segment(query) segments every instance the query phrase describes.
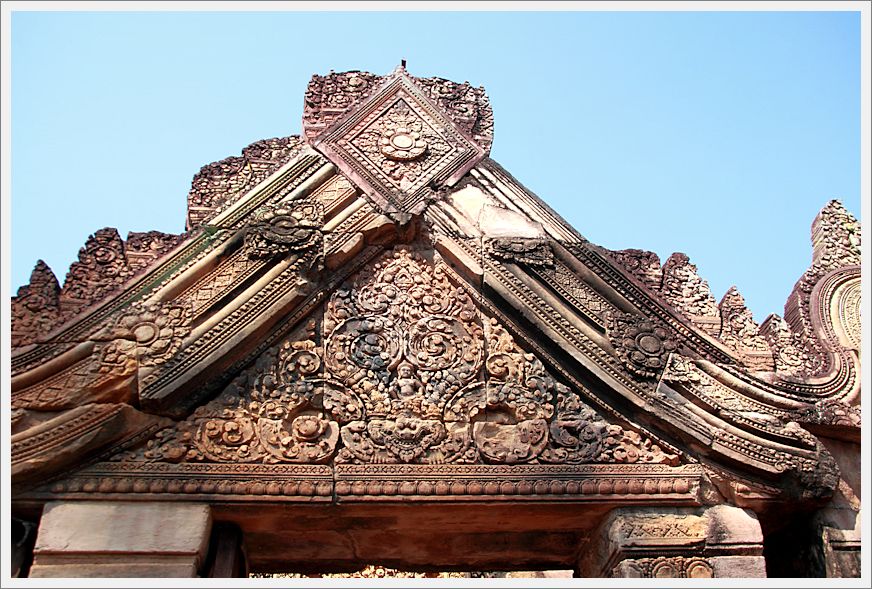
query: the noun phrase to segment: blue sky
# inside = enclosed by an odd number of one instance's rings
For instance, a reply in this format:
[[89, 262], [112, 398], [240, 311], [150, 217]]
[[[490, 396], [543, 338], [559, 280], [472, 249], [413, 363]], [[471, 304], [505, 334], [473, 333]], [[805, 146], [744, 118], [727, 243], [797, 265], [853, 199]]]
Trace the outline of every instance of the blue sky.
[[856, 217], [860, 211], [860, 13], [791, 12], [353, 13], [105, 13], [15, 12], [12, 21], [12, 106], [11, 289], [26, 283], [36, 259], [43, 258], [61, 281], [90, 233], [114, 225], [125, 238], [128, 231], [182, 232], [190, 180], [202, 165], [233, 155], [257, 139], [300, 133], [304, 89], [312, 73], [358, 69], [386, 75], [404, 58], [413, 76], [439, 76], [485, 86], [495, 111], [495, 139], [491, 156], [593, 242], [614, 249], [634, 247], [656, 251], [664, 262], [673, 250], [688, 253], [718, 300], [733, 283], [739, 288], [759, 322], [771, 312], [782, 313], [784, 301], [811, 259], [810, 223], [830, 198], [839, 198]]

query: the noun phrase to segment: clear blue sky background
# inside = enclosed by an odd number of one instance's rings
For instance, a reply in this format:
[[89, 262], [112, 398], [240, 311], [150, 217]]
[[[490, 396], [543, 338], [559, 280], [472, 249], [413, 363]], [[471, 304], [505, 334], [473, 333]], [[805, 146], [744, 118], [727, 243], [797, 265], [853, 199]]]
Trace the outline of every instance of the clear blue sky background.
[[494, 158], [592, 241], [612, 249], [635, 247], [656, 251], [664, 262], [672, 251], [687, 252], [718, 299], [735, 283], [760, 322], [771, 312], [782, 313], [784, 301], [810, 261], [809, 223], [828, 199], [839, 198], [856, 217], [860, 211], [860, 13], [235, 13], [17, 13], [12, 19], [12, 289], [26, 283], [36, 259], [45, 259], [61, 281], [89, 234], [106, 225], [127, 231], [183, 231], [189, 181], [202, 165], [234, 154], [258, 139], [299, 133], [305, 87], [312, 73], [358, 69], [386, 75], [405, 57], [413, 76], [439, 76], [486, 86], [495, 112]]

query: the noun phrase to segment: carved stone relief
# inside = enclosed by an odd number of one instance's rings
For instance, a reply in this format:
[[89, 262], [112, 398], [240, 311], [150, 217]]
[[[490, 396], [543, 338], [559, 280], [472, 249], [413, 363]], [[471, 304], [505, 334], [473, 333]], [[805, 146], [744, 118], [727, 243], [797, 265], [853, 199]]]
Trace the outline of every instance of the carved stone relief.
[[487, 252], [494, 258], [515, 263], [520, 263], [535, 266], [554, 266], [553, 252], [548, 239], [511, 237], [486, 239]]
[[783, 378], [795, 378], [803, 374], [808, 363], [808, 356], [800, 336], [792, 331], [786, 321], [777, 314], [771, 314], [760, 326], [759, 333], [767, 342], [773, 354], [776, 373]]
[[[833, 343], [827, 344], [823, 343], [815, 328], [815, 323], [811, 317], [819, 311], [812, 309], [812, 292], [820, 281], [833, 271], [861, 264], [860, 250], [861, 234], [860, 224], [844, 207], [839, 201], [834, 200], [827, 204], [816, 217], [812, 225], [813, 263], [796, 284], [785, 305], [785, 318], [792, 330], [798, 334], [805, 346], [805, 351], [808, 358], [805, 372], [810, 375], [825, 373], [831, 366], [831, 357], [826, 349]], [[859, 325], [859, 311], [856, 317], [848, 321], [845, 325]], [[825, 301], [824, 304], [831, 305], [832, 301]]]
[[65, 316], [73, 316], [85, 307], [101, 300], [114, 291], [133, 275], [126, 258], [122, 241], [114, 228], [107, 228], [96, 231], [88, 240], [79, 253], [79, 259], [70, 266], [60, 297], [61, 310]]
[[133, 272], [137, 273], [147, 268], [158, 258], [169, 252], [186, 238], [186, 234], [177, 235], [154, 231], [147, 232], [130, 232], [125, 243], [125, 253], [130, 267]]
[[431, 253], [399, 248], [391, 251], [333, 294], [323, 311], [323, 326], [312, 320], [306, 331], [264, 355], [231, 383], [217, 399], [196, 410], [190, 418], [159, 434], [138, 453], [136, 460], [247, 462], [419, 463], [427, 464], [456, 463], [631, 463], [678, 464], [678, 459], [634, 431], [607, 421], [582, 401], [578, 394], [554, 379], [535, 356], [523, 351], [496, 318], [484, 318], [463, 286], [451, 282], [441, 262], [430, 260]]
[[662, 281], [662, 274], [660, 260], [656, 253], [638, 249], [624, 249], [626, 250], [608, 251], [609, 255], [617, 261], [623, 268], [627, 270], [648, 288], [655, 292], [660, 290]]
[[[111, 335], [112, 339], [133, 341], [136, 345], [136, 355], [141, 366], [155, 366], [168, 360], [179, 349], [182, 340], [189, 332], [191, 317], [190, 307], [172, 303], [144, 303], [138, 302], [133, 304], [116, 319]], [[113, 345], [104, 350], [104, 362], [110, 362], [107, 358], [124, 353], [117, 345]]]
[[[435, 104], [416, 80], [399, 67], [371, 96], [358, 102], [356, 109], [341, 117], [330, 127], [311, 139], [312, 144], [354, 181], [383, 212], [404, 223], [408, 213], [420, 213], [441, 185], [454, 181], [484, 155], [484, 149], [465, 134], [460, 125], [451, 118], [451, 114]], [[322, 128], [321, 106], [303, 117], [307, 132]], [[348, 75], [325, 81], [312, 81], [315, 86], [335, 81], [350, 85], [352, 80], [361, 80], [361, 87], [366, 84], [363, 77]], [[310, 86], [313, 96], [320, 92]], [[307, 97], [307, 104], [315, 100]]]
[[[305, 95], [303, 125], [306, 138], [312, 140], [321, 134], [349, 112], [354, 105], [360, 104], [379, 87], [386, 82], [387, 78], [360, 71], [331, 73], [326, 76], [314, 75], [310, 81]], [[443, 108], [452, 121], [488, 153], [493, 139], [493, 112], [483, 87], [476, 88], [465, 82], [461, 84], [437, 77], [429, 78], [415, 78], [415, 82], [422, 88], [428, 98]]]
[[713, 567], [709, 560], [704, 558], [689, 558], [677, 556], [678, 557], [665, 557], [634, 559], [626, 559], [617, 566], [613, 572], [613, 577], [635, 578], [639, 577], [650, 578], [714, 578]]
[[745, 304], [744, 298], [733, 285], [725, 294], [718, 306], [721, 318], [720, 340], [737, 352], [749, 369], [760, 371], [772, 371], [774, 367], [771, 351], [765, 339], [758, 334], [759, 328], [754, 320], [751, 312]]
[[12, 298], [12, 348], [29, 344], [91, 306], [108, 298], [119, 291], [126, 281], [147, 270], [154, 261], [178, 245], [184, 236], [167, 234], [156, 231], [141, 233], [132, 232], [128, 234], [128, 242], [123, 242], [114, 228], [106, 228], [98, 231], [90, 237], [79, 253], [79, 259], [71, 265], [62, 289], [58, 288], [57, 279], [45, 263], [40, 260], [32, 272], [30, 284], [19, 289], [18, 296]]
[[266, 258], [292, 251], [300, 251], [320, 245], [322, 235], [321, 230], [323, 223], [323, 206], [318, 202], [292, 202], [264, 207], [254, 212], [248, 231], [245, 236], [245, 248], [250, 258]]
[[32, 271], [29, 284], [20, 288], [11, 303], [11, 344], [13, 348], [35, 343], [41, 334], [46, 334], [57, 323], [59, 316], [59, 301], [60, 287], [54, 274], [48, 266], [40, 259]]
[[648, 378], [655, 378], [663, 369], [671, 352], [677, 349], [677, 341], [673, 334], [666, 328], [647, 318], [631, 315], [614, 313], [610, 318], [608, 333], [619, 356], [628, 370], [639, 377]]
[[688, 315], [692, 322], [705, 331], [716, 336], [720, 328], [720, 319], [718, 307], [706, 281], [699, 277], [696, 266], [690, 263], [689, 258], [683, 253], [674, 253], [665, 262], [662, 269], [662, 281], [660, 291], [663, 297], [678, 310]]
[[258, 141], [243, 149], [241, 156], [235, 156], [203, 166], [199, 172], [194, 176], [188, 198], [187, 228], [192, 229], [202, 224], [219, 212], [221, 208], [230, 204], [299, 154], [305, 144], [297, 135]]

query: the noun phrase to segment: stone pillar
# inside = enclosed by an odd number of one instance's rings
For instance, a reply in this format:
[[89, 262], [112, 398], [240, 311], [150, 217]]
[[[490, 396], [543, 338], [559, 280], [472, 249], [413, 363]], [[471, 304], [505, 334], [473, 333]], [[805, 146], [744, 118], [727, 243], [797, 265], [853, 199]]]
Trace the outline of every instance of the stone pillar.
[[701, 578], [726, 577], [754, 578], [767, 577], [763, 555], [763, 537], [758, 520], [752, 512], [731, 506], [722, 505], [708, 508], [625, 508], [613, 510], [582, 550], [579, 560], [579, 571], [582, 577], [632, 577]]
[[52, 502], [45, 506], [37, 535], [30, 577], [196, 577], [206, 557], [211, 529], [211, 513], [208, 505], [164, 502]]

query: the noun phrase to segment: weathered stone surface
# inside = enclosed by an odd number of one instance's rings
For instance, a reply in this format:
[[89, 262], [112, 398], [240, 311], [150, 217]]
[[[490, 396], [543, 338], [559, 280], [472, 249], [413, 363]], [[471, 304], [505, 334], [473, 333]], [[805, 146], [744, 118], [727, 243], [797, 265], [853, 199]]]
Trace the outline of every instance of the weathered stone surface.
[[[81, 576], [85, 577], [124, 576], [194, 576], [205, 559], [211, 527], [211, 512], [207, 505], [189, 504], [101, 502], [97, 503], [50, 503], [46, 505], [41, 521], [34, 550], [35, 559], [30, 576], [39, 577]], [[94, 525], [103, 521], [106, 525]]]
[[[582, 553], [579, 568], [585, 576], [704, 578], [724, 576], [733, 577], [766, 577], [763, 553], [763, 537], [758, 520], [752, 512], [727, 505], [719, 505], [706, 509], [670, 508], [624, 508], [616, 510], [605, 519], [598, 533], [594, 535]], [[669, 556], [651, 557], [651, 553], [662, 553]]]
[[718, 556], [710, 559], [713, 571], [713, 577], [718, 578], [761, 578], [767, 576], [766, 571], [765, 560], [763, 556]]
[[162, 420], [154, 416], [143, 413], [126, 404], [87, 404], [76, 408], [50, 415], [46, 420], [34, 419], [34, 425], [12, 436], [12, 474], [16, 485], [45, 478], [109, 445], [145, 432], [152, 431]]

